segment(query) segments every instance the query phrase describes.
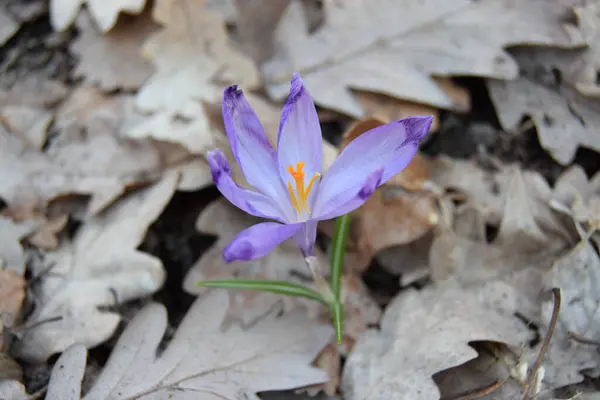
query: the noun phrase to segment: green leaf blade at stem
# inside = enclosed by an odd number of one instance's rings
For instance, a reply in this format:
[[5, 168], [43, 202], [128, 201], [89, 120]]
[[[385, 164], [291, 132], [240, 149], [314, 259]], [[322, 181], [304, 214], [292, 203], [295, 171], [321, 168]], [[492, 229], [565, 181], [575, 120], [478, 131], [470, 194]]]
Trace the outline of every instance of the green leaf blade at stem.
[[336, 302], [330, 305], [330, 309], [332, 316], [332, 320], [335, 330], [336, 334], [336, 338], [337, 344], [342, 344], [343, 334], [343, 321], [344, 315], [343, 304], [337, 300]]
[[230, 280], [201, 281], [196, 283], [199, 287], [220, 288], [227, 289], [250, 290], [264, 291], [291, 296], [300, 297], [305, 297], [319, 302], [328, 305], [326, 301], [320, 293], [310, 288], [304, 286], [291, 283], [285, 281], [265, 280], [242, 280], [232, 279]]
[[337, 218], [334, 233], [332, 246], [330, 272], [330, 285], [337, 302], [340, 302], [341, 292], [341, 282], [344, 256], [346, 248], [346, 243], [350, 226], [351, 219], [350, 214], [346, 214]]

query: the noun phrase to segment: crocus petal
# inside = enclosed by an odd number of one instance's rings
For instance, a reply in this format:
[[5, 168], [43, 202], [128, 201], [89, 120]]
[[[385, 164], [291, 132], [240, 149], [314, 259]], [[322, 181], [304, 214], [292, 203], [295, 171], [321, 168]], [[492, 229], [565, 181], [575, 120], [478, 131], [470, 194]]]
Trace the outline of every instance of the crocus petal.
[[312, 98], [304, 86], [299, 74], [295, 73], [291, 82], [290, 94], [283, 108], [278, 135], [278, 158], [280, 171], [283, 182], [286, 182], [292, 178], [287, 169], [291, 164], [295, 169], [298, 162], [303, 162], [306, 182], [310, 181], [315, 173], [320, 173], [322, 169], [322, 136], [317, 113]]
[[285, 217], [277, 204], [267, 197], [259, 193], [239, 187], [234, 181], [231, 175], [231, 166], [223, 153], [219, 148], [211, 151], [207, 154], [207, 158], [214, 182], [221, 193], [233, 204], [244, 211], [252, 215], [265, 218], [285, 221]]
[[407, 166], [417, 150], [419, 143], [427, 133], [432, 121], [432, 116], [423, 117], [412, 117], [380, 126], [364, 133], [349, 144], [331, 166], [319, 184], [318, 193], [313, 209], [313, 218], [323, 219], [323, 215], [332, 213], [331, 207], [340, 206], [346, 203], [349, 197], [355, 196], [360, 191], [374, 171], [383, 169], [378, 185], [382, 185]]
[[341, 215], [346, 214], [358, 208], [367, 201], [381, 183], [384, 170], [381, 168], [370, 173], [357, 191], [349, 191], [341, 193], [338, 197], [334, 198], [328, 203], [326, 203], [318, 210], [319, 214], [315, 213], [314, 219], [325, 220], [335, 218]]
[[294, 238], [297, 244], [303, 253], [304, 257], [315, 256], [315, 245], [317, 229], [317, 225], [318, 221], [314, 220], [309, 220], [303, 223], [301, 228], [294, 234]]
[[234, 261], [247, 261], [256, 259], [264, 256], [276, 247], [280, 243], [289, 238], [293, 235], [302, 227], [302, 223], [294, 224], [281, 224], [273, 222], [265, 222], [254, 225], [238, 234], [223, 250], [223, 258], [228, 263]]
[[279, 202], [289, 202], [286, 188], [282, 184], [280, 179], [276, 153], [269, 142], [260, 121], [240, 90], [235, 85], [225, 89], [223, 96], [222, 109], [224, 124], [233, 154], [249, 184], [265, 195]]

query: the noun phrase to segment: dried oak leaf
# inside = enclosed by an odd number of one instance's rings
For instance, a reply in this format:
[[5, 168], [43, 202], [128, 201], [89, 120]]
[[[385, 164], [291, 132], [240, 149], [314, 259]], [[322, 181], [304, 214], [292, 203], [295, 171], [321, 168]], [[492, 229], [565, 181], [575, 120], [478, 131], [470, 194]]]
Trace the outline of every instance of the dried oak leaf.
[[280, 22], [274, 36], [280, 46], [274, 57], [262, 67], [270, 95], [275, 98], [285, 97], [287, 81], [293, 72], [301, 72], [317, 104], [359, 117], [365, 116], [363, 110], [349, 89], [365, 90], [443, 108], [455, 108], [454, 101], [433, 81], [432, 76], [470, 75], [500, 78], [516, 78], [518, 71], [516, 63], [504, 50], [505, 46], [531, 44], [570, 47], [584, 43], [581, 33], [574, 26], [565, 24], [563, 16], [566, 7], [556, 2], [537, 0], [524, 3], [511, 0], [474, 1], [464, 0], [453, 1], [437, 0], [415, 3], [411, 0], [397, 1], [388, 0], [340, 2], [335, 0], [323, 1], [325, 21], [321, 28], [312, 33], [306, 31], [301, 2], [291, 2]]
[[445, 369], [462, 364], [476, 357], [477, 353], [468, 343], [485, 340], [517, 345], [527, 338], [526, 327], [516, 318], [492, 309], [482, 301], [478, 293], [453, 286], [443, 286], [420, 290], [408, 289], [400, 294], [387, 308], [382, 319], [380, 331], [372, 330], [359, 339], [347, 360], [342, 377], [342, 390], [345, 398], [350, 400], [370, 398], [377, 399], [440, 399], [440, 392], [434, 382], [432, 375]]
[[579, 146], [584, 147], [600, 152], [600, 136], [595, 128], [600, 122], [600, 100], [582, 97], [568, 82], [563, 81], [562, 77], [557, 78], [556, 70], [560, 75], [573, 58], [574, 54], [554, 49], [523, 49], [513, 53], [519, 62], [522, 76], [514, 81], [488, 81], [488, 87], [501, 124], [507, 130], [515, 130], [524, 116], [529, 116], [535, 123], [540, 144], [556, 161], [563, 165], [570, 165]]
[[53, 28], [57, 31], [64, 31], [75, 21], [82, 5], [86, 5], [88, 11], [103, 32], [107, 32], [114, 27], [121, 12], [133, 14], [138, 14], [142, 12], [147, 0], [50, 0], [50, 21]]
[[[546, 335], [553, 305], [552, 301], [542, 301], [541, 295], [550, 288], [558, 287], [564, 290], [561, 318], [543, 363], [545, 377], [542, 383], [544, 389], [552, 389], [583, 380], [582, 371], [598, 371], [600, 360], [596, 352], [590, 352], [588, 346], [575, 343], [568, 335], [568, 330], [588, 330], [594, 335], [593, 315], [599, 301], [594, 290], [600, 271], [600, 259], [591, 246], [580, 245], [572, 249], [574, 243], [569, 224], [549, 208], [552, 194], [529, 178], [536, 175], [525, 175], [515, 170], [505, 195], [504, 215], [496, 238], [488, 244], [483, 237], [478, 239], [462, 236], [450, 230], [437, 235], [430, 249], [430, 265], [433, 280], [453, 281], [465, 290], [480, 288], [494, 308], [510, 314], [518, 313], [538, 326], [540, 335]], [[523, 348], [523, 358], [531, 364], [539, 351], [539, 343], [535, 348]]]
[[24, 359], [42, 363], [53, 354], [64, 350], [74, 343], [81, 343], [88, 347], [92, 347], [108, 339], [114, 332], [120, 320], [119, 313], [100, 311], [98, 307], [126, 301], [152, 294], [162, 286], [165, 274], [160, 260], [136, 249], [144, 238], [147, 228], [160, 214], [175, 191], [178, 178], [177, 174], [169, 174], [153, 186], [133, 193], [100, 214], [89, 218], [77, 232], [73, 240], [47, 256], [47, 261], [54, 264], [50, 273], [44, 274], [35, 289], [36, 308], [26, 323], [33, 323], [55, 317], [63, 317], [58, 321], [45, 323], [27, 331], [16, 345], [15, 353]]
[[584, 169], [577, 165], [573, 165], [562, 173], [558, 178], [555, 184], [553, 192], [554, 199], [560, 204], [554, 204], [557, 208], [562, 209], [566, 206], [566, 211], [572, 216], [574, 220], [584, 225], [589, 229], [595, 229], [600, 226], [600, 174], [596, 173], [595, 175], [588, 179]]
[[[600, 324], [597, 317], [600, 300], [598, 289], [600, 282], [600, 258], [597, 252], [589, 242], [583, 241], [565, 256], [558, 259], [544, 277], [543, 282], [543, 289], [561, 288], [562, 304], [557, 325], [544, 364], [546, 385], [555, 388], [583, 381], [584, 375], [597, 376], [600, 372], [600, 355], [595, 351], [591, 351], [589, 344], [579, 343], [572, 339], [571, 333], [584, 338], [598, 338], [600, 334]], [[543, 301], [541, 307], [541, 324], [545, 331], [552, 316], [553, 301]]]
[[88, 13], [80, 13], [77, 19], [77, 27], [80, 35], [71, 43], [71, 49], [78, 58], [78, 63], [75, 69], [75, 75], [79, 77], [85, 77], [87, 81], [96, 85], [106, 91], [111, 91], [116, 89], [135, 90], [151, 76], [153, 69], [149, 62], [142, 57], [141, 47], [146, 38], [158, 29], [158, 25], [154, 23], [148, 13], [119, 22], [111, 31], [103, 35], [97, 31]]
[[327, 325], [314, 322], [299, 313], [287, 314], [281, 317], [267, 316], [246, 330], [236, 326], [222, 329], [229, 303], [227, 294], [217, 291], [197, 299], [185, 316], [167, 347], [158, 356], [158, 349], [167, 326], [166, 308], [158, 304], [150, 304], [140, 311], [122, 334], [105, 367], [90, 390], [80, 398], [81, 382], [85, 370], [86, 350], [81, 344], [70, 347], [58, 360], [52, 372], [46, 400], [153, 399], [157, 398], [174, 400], [195, 399], [202, 400], [243, 398], [258, 399], [257, 392], [290, 389], [327, 381], [325, 372], [309, 365], [332, 336], [332, 329]]
[[82, 87], [74, 92], [67, 102], [62, 105], [57, 112], [55, 124], [58, 133], [43, 153], [30, 147], [21, 139], [0, 129], [0, 195], [9, 205], [28, 204], [44, 207], [48, 201], [58, 196], [75, 193], [92, 195], [88, 210], [93, 213], [100, 211], [131, 186], [153, 180], [160, 175], [162, 166], [158, 155], [149, 142], [125, 140], [118, 137], [118, 131], [125, 114], [129, 96], [104, 97], [94, 88]]
[[157, 0], [153, 10], [153, 20], [165, 27], [150, 37], [144, 46], [144, 54], [151, 59], [157, 70], [155, 74], [141, 89], [137, 97], [137, 107], [144, 112], [166, 111], [171, 116], [177, 115], [188, 118], [198, 115], [202, 107], [200, 100], [211, 103], [218, 102], [221, 92], [221, 85], [225, 83], [235, 83], [247, 89], [256, 88], [259, 81], [258, 72], [251, 60], [233, 49], [230, 45], [223, 19], [217, 14], [204, 7], [204, 1], [178, 0]]

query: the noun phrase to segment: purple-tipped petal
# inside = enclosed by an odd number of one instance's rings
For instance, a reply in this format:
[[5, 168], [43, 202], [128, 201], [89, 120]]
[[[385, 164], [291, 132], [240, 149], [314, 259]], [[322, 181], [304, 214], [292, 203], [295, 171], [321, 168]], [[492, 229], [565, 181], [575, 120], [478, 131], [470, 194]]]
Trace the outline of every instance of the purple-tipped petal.
[[291, 82], [290, 94], [283, 108], [278, 135], [278, 148], [277, 152], [280, 171], [283, 182], [293, 181], [291, 176], [287, 169], [291, 164], [295, 169], [298, 162], [304, 162], [305, 184], [309, 182], [315, 173], [320, 173], [322, 169], [322, 136], [317, 113], [312, 98], [304, 86], [300, 75], [295, 73]]
[[[354, 140], [346, 147], [328, 170], [320, 183], [314, 206], [313, 218], [324, 219], [323, 215], [330, 215], [332, 206], [346, 204], [348, 200], [357, 194], [376, 170], [383, 169], [377, 186], [382, 185], [406, 167], [416, 152], [420, 141], [426, 136], [433, 118], [429, 116], [408, 118], [377, 127], [364, 133]], [[335, 213], [339, 215], [344, 213]]]
[[381, 183], [384, 170], [380, 168], [369, 174], [358, 190], [344, 192], [337, 197], [330, 199], [329, 203], [319, 204], [319, 209], [315, 209], [314, 218], [320, 220], [325, 220], [335, 218], [341, 215], [346, 214], [358, 208], [367, 201]]
[[223, 153], [219, 148], [211, 151], [207, 154], [207, 158], [214, 182], [221, 193], [233, 204], [244, 211], [252, 215], [265, 218], [285, 221], [285, 217], [277, 204], [267, 197], [259, 193], [239, 187], [234, 181], [231, 175], [231, 166]]
[[225, 89], [223, 96], [222, 106], [223, 120], [232, 151], [248, 183], [263, 194], [279, 202], [288, 201], [287, 192], [280, 179], [276, 153], [267, 138], [263, 128], [257, 116], [245, 98], [242, 91], [234, 85]]
[[297, 244], [303, 253], [304, 257], [315, 256], [315, 246], [318, 220], [309, 220], [303, 223], [301, 228], [294, 234], [294, 238]]
[[234, 261], [247, 261], [257, 259], [263, 257], [276, 247], [280, 243], [291, 237], [302, 227], [301, 223], [288, 225], [271, 222], [265, 222], [254, 225], [238, 234], [223, 250], [223, 258], [228, 263]]

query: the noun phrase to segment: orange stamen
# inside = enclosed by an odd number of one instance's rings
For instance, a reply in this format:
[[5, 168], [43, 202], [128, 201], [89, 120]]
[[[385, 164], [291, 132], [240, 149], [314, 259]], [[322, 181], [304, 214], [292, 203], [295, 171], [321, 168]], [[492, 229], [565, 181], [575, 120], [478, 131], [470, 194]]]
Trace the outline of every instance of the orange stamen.
[[307, 188], [305, 190], [304, 181], [304, 175], [303, 169], [305, 165], [303, 162], [298, 162], [295, 170], [292, 164], [286, 169], [291, 175], [294, 180], [296, 188], [296, 194], [293, 189], [291, 181], [288, 181], [288, 189], [293, 206], [297, 213], [301, 214], [305, 211], [311, 213], [307, 203], [309, 195], [314, 183], [319, 176], [320, 178], [320, 173], [316, 173], [311, 179]]

